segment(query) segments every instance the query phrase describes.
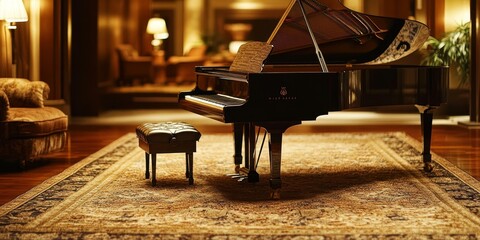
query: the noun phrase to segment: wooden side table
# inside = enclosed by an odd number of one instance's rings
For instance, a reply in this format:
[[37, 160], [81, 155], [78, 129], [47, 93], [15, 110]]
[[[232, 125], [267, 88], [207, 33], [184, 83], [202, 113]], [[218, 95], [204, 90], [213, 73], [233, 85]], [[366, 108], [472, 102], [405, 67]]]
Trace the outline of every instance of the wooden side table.
[[152, 53], [153, 76], [153, 83], [161, 85], [165, 85], [167, 81], [166, 73], [166, 69], [165, 52], [162, 50], [154, 50]]

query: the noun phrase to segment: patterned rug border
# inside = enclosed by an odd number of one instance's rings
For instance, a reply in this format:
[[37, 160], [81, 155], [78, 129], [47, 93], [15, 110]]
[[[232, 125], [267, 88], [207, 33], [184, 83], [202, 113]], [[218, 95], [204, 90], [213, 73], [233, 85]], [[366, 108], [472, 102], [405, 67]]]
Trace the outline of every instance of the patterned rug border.
[[[110, 154], [114, 154], [114, 150], [128, 142], [136, 141], [135, 133], [128, 133], [110, 144], [65, 170], [61, 173], [47, 180], [31, 190], [8, 203], [0, 207], [0, 218], [4, 215], [32, 199], [36, 197], [43, 192], [54, 186], [85, 167], [95, 161]], [[469, 175], [443, 158], [432, 152], [432, 159], [434, 162], [434, 173], [423, 173], [419, 171], [418, 174], [422, 174], [432, 180], [432, 184], [439, 186], [445, 191], [449, 190], [441, 186], [441, 182], [435, 181], [436, 178], [440, 179], [443, 177], [453, 177], [459, 180], [467, 187], [466, 191], [474, 194], [470, 202], [466, 201], [462, 202], [462, 197], [465, 194], [458, 194], [462, 196], [456, 197], [454, 192], [450, 197], [462, 203], [463, 206], [475, 215], [480, 217], [480, 204], [478, 200], [480, 200], [480, 182]], [[112, 233], [106, 237], [134, 236], [153, 237], [158, 236], [178, 238], [187, 236], [191, 238], [198, 236], [211, 238], [218, 237], [228, 237], [228, 234], [207, 234], [203, 235], [193, 234], [141, 234], [135, 235], [135, 233], [127, 234], [122, 234]], [[388, 135], [395, 136], [397, 140], [401, 141], [421, 153], [422, 145], [420, 142], [404, 133], [398, 132], [383, 132], [381, 133], [366, 133], [373, 135]], [[346, 238], [350, 237], [355, 238], [362, 238], [379, 237], [378, 235], [363, 235], [365, 234], [354, 235], [330, 234], [329, 237], [336, 238], [335, 236]], [[383, 237], [402, 238], [406, 236], [400, 234], [385, 236], [380, 236]], [[68, 233], [58, 233], [57, 237], [68, 236]], [[358, 133], [326, 133], [329, 134], [360, 134]], [[440, 232], [438, 235], [432, 234], [427, 236], [443, 236]], [[471, 201], [477, 201], [477, 204], [471, 204]], [[103, 232], [96, 236], [105, 236]], [[475, 239], [476, 235], [469, 235]]]
[[[480, 220], [473, 217], [476, 216], [480, 216], [477, 212], [471, 211], [466, 205], [458, 206], [458, 199], [454, 200], [454, 197], [450, 195], [446, 196], [441, 193], [449, 191], [443, 187], [438, 188], [439, 184], [433, 181], [430, 176], [435, 175], [435, 173], [426, 173], [423, 171], [415, 171], [416, 169], [414, 165], [410, 164], [401, 164], [404, 168], [409, 169], [412, 175], [416, 175], [415, 179], [423, 184], [418, 184], [425, 189], [424, 193], [427, 194], [429, 193], [443, 200], [445, 204], [454, 209], [458, 212], [462, 212], [464, 216], [466, 216], [470, 218], [472, 222], [476, 222], [480, 227]], [[437, 172], [440, 165], [442, 169], [449, 172], [447, 173], [454, 175], [456, 179], [460, 180], [467, 186], [474, 190], [478, 193], [475, 187], [480, 183], [475, 179], [471, 178], [465, 181], [457, 177], [460, 175], [465, 175], [466, 173], [462, 170], [453, 165], [450, 167], [454, 167], [457, 173], [450, 171], [446, 170], [445, 166], [440, 164], [439, 162], [449, 163], [448, 161], [436, 155], [434, 159], [432, 153], [432, 159], [434, 166], [438, 164], [434, 171], [437, 170]], [[399, 136], [403, 137], [400, 140], [404, 141], [409, 144], [420, 152], [423, 147], [421, 143], [418, 142], [414, 139], [405, 134], [401, 135], [399, 134], [394, 135]], [[392, 158], [402, 158], [393, 149], [387, 146], [377, 150], [386, 153]], [[380, 145], [386, 145], [381, 141], [377, 139], [376, 144]], [[398, 163], [402, 163], [402, 161], [398, 159]], [[427, 178], [423, 178], [424, 175], [427, 175]], [[470, 216], [473, 213], [474, 216]], [[471, 183], [472, 185], [468, 184]]]
[[[419, 171], [418, 174], [422, 174], [432, 181], [431, 183], [436, 185], [448, 194], [450, 198], [449, 201], [455, 200], [466, 209], [480, 218], [480, 181], [474, 178], [464, 171], [440, 156], [431, 151], [433, 170], [430, 174], [423, 171]], [[395, 132], [390, 134], [392, 134], [398, 137], [400, 141], [404, 141], [408, 146], [413, 148], [420, 154], [423, 148], [423, 144], [412, 137], [403, 132]], [[459, 185], [460, 190], [455, 189], [451, 189], [452, 183], [443, 181], [447, 178], [460, 181], [462, 185]], [[408, 156], [403, 156], [400, 152], [395, 153], [408, 160]], [[410, 162], [413, 167], [414, 163]]]
[[133, 137], [136, 137], [134, 133], [128, 133], [114, 141], [96, 152], [90, 155], [71, 166], [66, 169], [60, 173], [48, 179], [21, 195], [9, 202], [1, 206], [0, 207], [0, 216], [2, 216], [19, 206], [23, 204], [37, 196], [46, 190], [54, 186], [58, 183], [85, 167], [87, 165], [97, 160], [102, 156], [106, 155], [125, 143], [132, 140]]
[[[475, 190], [475, 191], [480, 192], [480, 181], [476, 179], [466, 172], [444, 158], [436, 154], [435, 152], [431, 151], [432, 159], [433, 162], [441, 166], [445, 169], [447, 169], [455, 176], [460, 180]], [[405, 133], [396, 133], [402, 136], [407, 143], [414, 147], [418, 152], [422, 152], [423, 144]], [[435, 172], [435, 167], [434, 170]]]

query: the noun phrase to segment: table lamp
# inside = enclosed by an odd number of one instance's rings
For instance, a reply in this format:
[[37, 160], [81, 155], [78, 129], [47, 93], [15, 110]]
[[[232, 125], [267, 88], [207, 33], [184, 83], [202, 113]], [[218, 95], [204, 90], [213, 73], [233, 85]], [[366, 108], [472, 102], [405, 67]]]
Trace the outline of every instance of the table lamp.
[[168, 34], [166, 23], [164, 19], [163, 18], [154, 17], [150, 19], [149, 20], [147, 26], [147, 33], [152, 34], [153, 34], [154, 38], [151, 43], [155, 50], [160, 50], [164, 39], [167, 39], [169, 36], [169, 32]]

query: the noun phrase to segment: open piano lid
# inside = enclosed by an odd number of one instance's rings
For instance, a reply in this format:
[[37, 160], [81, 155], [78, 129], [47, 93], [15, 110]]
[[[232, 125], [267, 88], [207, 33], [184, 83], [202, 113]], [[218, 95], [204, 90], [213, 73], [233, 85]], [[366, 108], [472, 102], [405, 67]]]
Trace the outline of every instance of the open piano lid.
[[422, 46], [429, 36], [429, 28], [420, 22], [404, 19], [374, 16], [356, 12], [347, 8], [339, 2], [327, 5], [321, 0], [292, 0], [286, 10], [269, 39], [267, 43], [273, 45], [273, 49], [264, 63], [267, 65], [274, 64], [318, 64], [319, 60], [316, 55], [316, 51], [304, 19], [299, 3], [301, 1], [314, 36], [326, 62], [330, 64], [380, 64], [395, 61], [415, 51]]

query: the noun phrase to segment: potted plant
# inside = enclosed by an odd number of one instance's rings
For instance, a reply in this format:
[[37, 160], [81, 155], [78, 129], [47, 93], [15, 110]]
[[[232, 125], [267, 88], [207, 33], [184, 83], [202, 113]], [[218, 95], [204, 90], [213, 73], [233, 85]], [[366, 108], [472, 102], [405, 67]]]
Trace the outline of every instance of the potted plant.
[[470, 81], [470, 22], [461, 24], [454, 30], [448, 33], [440, 40], [430, 37], [426, 42], [426, 55], [421, 64], [432, 66], [450, 66], [450, 87], [448, 105], [448, 114], [453, 115], [459, 115], [468, 114], [469, 93]]

